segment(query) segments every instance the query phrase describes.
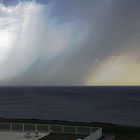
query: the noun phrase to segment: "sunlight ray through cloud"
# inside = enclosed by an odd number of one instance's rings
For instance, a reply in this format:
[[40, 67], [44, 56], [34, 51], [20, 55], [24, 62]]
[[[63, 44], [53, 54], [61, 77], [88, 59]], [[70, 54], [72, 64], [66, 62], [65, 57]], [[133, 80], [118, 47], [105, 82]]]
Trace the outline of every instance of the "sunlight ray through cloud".
[[74, 33], [76, 29], [76, 24], [71, 22], [72, 23], [57, 24], [57, 21], [54, 19], [49, 17], [49, 9], [48, 5], [44, 5], [37, 3], [34, 1], [30, 1], [28, 2], [20, 2], [16, 5], [12, 6], [5, 6], [1, 4], [0, 7], [0, 13], [1, 11], [0, 18], [0, 54], [0, 67], [2, 68], [0, 71], [0, 79], [12, 77], [22, 72], [32, 65], [37, 59], [43, 55], [47, 56], [46, 57], [46, 60], [43, 61], [48, 61], [53, 58], [60, 54], [67, 49], [69, 49], [76, 44], [76, 41], [74, 37]]

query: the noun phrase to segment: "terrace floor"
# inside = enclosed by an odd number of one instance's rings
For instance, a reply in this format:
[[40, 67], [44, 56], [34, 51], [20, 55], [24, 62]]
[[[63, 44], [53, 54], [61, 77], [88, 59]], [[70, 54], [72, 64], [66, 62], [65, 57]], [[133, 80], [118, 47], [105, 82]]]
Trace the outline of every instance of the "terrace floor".
[[39, 137], [35, 137], [33, 132], [32, 134], [31, 132], [31, 137], [30, 138], [26, 138], [25, 135], [25, 133], [21, 132], [12, 132], [4, 131], [0, 131], [0, 140], [37, 140], [49, 134], [47, 133], [40, 133], [40, 136]]

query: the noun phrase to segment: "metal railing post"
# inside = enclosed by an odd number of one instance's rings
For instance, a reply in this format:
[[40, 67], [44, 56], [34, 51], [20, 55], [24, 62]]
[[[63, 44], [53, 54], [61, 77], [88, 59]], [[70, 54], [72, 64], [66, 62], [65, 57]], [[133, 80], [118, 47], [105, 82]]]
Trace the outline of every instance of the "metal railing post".
[[92, 132], [92, 127], [90, 127], [90, 135]]
[[38, 126], [39, 125], [35, 124], [35, 129], [36, 133], [38, 130]]
[[62, 124], [62, 133], [64, 133], [64, 126]]
[[12, 123], [10, 123], [10, 133], [12, 130]]
[[75, 126], [76, 130], [76, 135], [78, 132], [78, 128], [79, 127]]
[[25, 131], [25, 127], [23, 122], [22, 127], [22, 131], [24, 132]]
[[48, 130], [50, 133], [51, 129], [50, 124], [48, 124]]

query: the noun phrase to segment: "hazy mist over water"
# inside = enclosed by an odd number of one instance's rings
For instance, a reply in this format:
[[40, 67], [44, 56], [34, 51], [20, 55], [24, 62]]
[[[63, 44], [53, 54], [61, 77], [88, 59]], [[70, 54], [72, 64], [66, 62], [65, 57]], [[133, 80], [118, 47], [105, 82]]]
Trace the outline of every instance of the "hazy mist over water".
[[140, 87], [0, 87], [0, 117], [15, 118], [23, 118], [48, 119], [57, 119], [73, 121], [78, 121], [109, 122], [119, 124], [129, 125], [140, 126], [140, 96], [139, 91], [140, 93]]

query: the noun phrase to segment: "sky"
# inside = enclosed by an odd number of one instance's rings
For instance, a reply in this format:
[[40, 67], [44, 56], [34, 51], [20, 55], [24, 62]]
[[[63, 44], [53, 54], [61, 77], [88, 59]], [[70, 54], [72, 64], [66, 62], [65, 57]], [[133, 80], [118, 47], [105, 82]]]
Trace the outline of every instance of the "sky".
[[42, 86], [96, 86], [112, 86], [140, 85], [140, 13], [140, 0], [129, 0], [125, 1], [119, 0], [0, 0], [0, 86], [11, 85], [17, 86], [20, 85], [26, 86], [27, 85], [31, 86], [35, 85]]

